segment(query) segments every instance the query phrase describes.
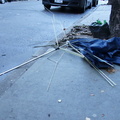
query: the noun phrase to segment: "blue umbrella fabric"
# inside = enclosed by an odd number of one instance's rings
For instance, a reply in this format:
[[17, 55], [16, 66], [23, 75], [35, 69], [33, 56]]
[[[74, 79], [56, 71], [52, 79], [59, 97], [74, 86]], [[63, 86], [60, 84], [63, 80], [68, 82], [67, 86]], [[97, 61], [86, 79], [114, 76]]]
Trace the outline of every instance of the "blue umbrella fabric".
[[[111, 66], [109, 64], [116, 64], [120, 65], [120, 39], [119, 37], [115, 37], [107, 40], [97, 39], [95, 39], [83, 38], [71, 40], [70, 43], [73, 46], [77, 49], [88, 59], [92, 62], [92, 64], [99, 68], [110, 68]], [[106, 64], [107, 62], [108, 64]]]

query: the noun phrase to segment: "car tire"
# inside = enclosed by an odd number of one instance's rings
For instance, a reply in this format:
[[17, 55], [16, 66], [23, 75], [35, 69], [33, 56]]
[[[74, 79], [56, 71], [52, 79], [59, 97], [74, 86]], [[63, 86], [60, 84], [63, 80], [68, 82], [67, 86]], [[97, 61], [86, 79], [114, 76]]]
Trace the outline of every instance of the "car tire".
[[66, 8], [63, 6], [61, 6], [61, 9], [64, 10]]
[[0, 0], [0, 3], [3, 4], [5, 3], [5, 0]]
[[92, 2], [91, 2], [88, 8], [91, 9], [92, 7]]
[[84, 13], [86, 9], [86, 0], [85, 1], [83, 7], [80, 8], [81, 13]]
[[93, 6], [96, 7], [98, 3], [98, 0], [94, 0], [93, 2]]
[[48, 10], [52, 7], [49, 5], [44, 5], [44, 7], [47, 11]]

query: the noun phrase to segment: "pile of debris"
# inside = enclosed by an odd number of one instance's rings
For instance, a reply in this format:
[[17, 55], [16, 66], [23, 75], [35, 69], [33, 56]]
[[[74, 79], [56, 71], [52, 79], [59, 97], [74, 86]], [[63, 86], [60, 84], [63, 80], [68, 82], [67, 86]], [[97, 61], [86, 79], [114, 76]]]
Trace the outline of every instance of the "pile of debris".
[[70, 32], [66, 34], [66, 36], [62, 38], [61, 42], [64, 42], [68, 40], [72, 40], [78, 38], [93, 38], [91, 31], [89, 30], [89, 26], [84, 25], [82, 26], [73, 26], [73, 27], [70, 31]]

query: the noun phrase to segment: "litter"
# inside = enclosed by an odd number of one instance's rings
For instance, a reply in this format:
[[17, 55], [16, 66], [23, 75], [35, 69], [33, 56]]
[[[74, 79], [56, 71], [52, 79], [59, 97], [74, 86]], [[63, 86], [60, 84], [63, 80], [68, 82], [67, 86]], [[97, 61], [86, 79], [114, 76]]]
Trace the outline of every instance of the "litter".
[[116, 37], [106, 40], [96, 39], [90, 39], [86, 38], [80, 39], [71, 40], [70, 43], [73, 46], [79, 51], [88, 59], [92, 62], [91, 63], [99, 68], [109, 68], [113, 67], [114, 68], [113, 64], [117, 64], [120, 65], [120, 38]]
[[[72, 42], [67, 41], [67, 44], [72, 48], [74, 48], [72, 49], [78, 53], [77, 55], [80, 57], [85, 59], [97, 72], [108, 82], [111, 86], [115, 86], [117, 84], [114, 82], [106, 75], [93, 64], [87, 57], [83, 54], [82, 53], [79, 49], [75, 48], [71, 43]], [[73, 52], [69, 51], [69, 52], [73, 54]], [[75, 42], [74, 41], [74, 43], [75, 43]], [[64, 49], [63, 48], [63, 50], [64, 50]], [[76, 54], [75, 53], [75, 55], [76, 55]]]
[[[90, 49], [95, 47], [95, 49], [97, 53], [98, 52], [100, 48], [99, 48], [101, 44], [99, 40], [101, 39], [88, 41], [90, 40], [88, 39], [74, 39], [76, 40], [67, 41], [66, 44], [61, 46], [62, 47], [57, 47], [57, 48], [47, 52], [41, 55], [26, 62], [20, 65], [6, 71], [2, 73], [0, 73], [0, 75], [2, 75], [9, 72], [22, 66], [31, 62], [32, 61], [33, 61], [39, 58], [52, 52], [59, 49], [64, 50], [67, 52], [69, 51], [69, 52], [78, 56], [85, 59], [97, 72], [100, 72], [99, 73], [111, 86], [115, 86], [117, 84], [115, 83], [100, 70], [97, 68], [99, 67], [96, 67], [97, 64], [94, 65], [94, 63], [96, 63], [100, 62], [101, 63], [105, 63], [103, 64], [105, 65], [99, 64], [103, 66], [107, 65], [108, 68], [108, 66], [111, 67], [112, 65], [108, 63], [109, 64], [106, 64], [107, 62], [108, 61], [104, 62], [104, 60], [98, 59], [92, 55], [95, 55], [93, 54], [95, 51], [90, 54], [88, 53], [90, 53], [92, 49]], [[59, 60], [58, 60], [56, 64], [52, 75], [50, 79], [49, 84], [47, 88], [47, 90], [48, 92], [51, 85], [52, 80], [56, 70]], [[67, 49], [61, 48], [67, 45], [69, 45], [73, 50], [77, 52], [77, 53], [74, 52]], [[95, 46], [96, 44], [95, 43], [95, 41], [98, 41], [99, 45], [98, 43], [97, 46]], [[117, 60], [117, 62], [119, 61], [120, 63], [120, 60]], [[92, 46], [93, 42], [95, 45], [93, 45]], [[116, 40], [115, 38], [116, 42], [119, 42]], [[98, 47], [98, 51], [97, 49], [96, 47], [97, 47]], [[113, 38], [111, 41], [114, 40]], [[62, 55], [60, 58], [61, 60]], [[111, 43], [113, 44], [115, 42]], [[113, 45], [113, 46], [117, 46], [115, 45]], [[102, 48], [101, 52], [103, 50]], [[96, 61], [94, 60], [97, 60], [97, 62]], [[82, 46], [82, 50], [81, 48]], [[115, 60], [114, 61], [115, 63]]]
[[[120, 51], [119, 45], [120, 47], [120, 43], [118, 39], [120, 39], [120, 38], [113, 38], [109, 40], [104, 41], [99, 39], [91, 39], [93, 40], [86, 38], [88, 39], [78, 39], [72, 40], [66, 44], [65, 45], [69, 45], [75, 52], [72, 51], [67, 49], [62, 48], [64, 45], [63, 46], [59, 46], [59, 44], [58, 40], [54, 23], [56, 20], [54, 14], [50, 11], [49, 11], [52, 15], [52, 22], [55, 36], [56, 40], [56, 46], [57, 48], [47, 52], [22, 64], [17, 66], [2, 73], [0, 73], [0, 76], [18, 68], [35, 60], [36, 60], [41, 57], [59, 49], [66, 51], [85, 59], [96, 71], [100, 73], [100, 74], [111, 86], [115, 86], [116, 84], [100, 70], [97, 68], [104, 68], [115, 67], [112, 65], [113, 63], [120, 64], [120, 57], [118, 56], [116, 57], [116, 54], [118, 54], [120, 53], [119, 49]], [[47, 86], [47, 91], [49, 91], [50, 86], [56, 70], [60, 59], [62, 58], [63, 55], [62, 54], [60, 58], [56, 63], [56, 64], [52, 75], [49, 81], [48, 88]], [[61, 26], [62, 30], [64, 30], [64, 35], [66, 35], [65, 30], [61, 23], [62, 22], [59, 22]], [[110, 52], [114, 49], [112, 47], [116, 47], [118, 48], [116, 51]], [[103, 52], [106, 53], [107, 53], [107, 57], [104, 56], [104, 54], [102, 54], [103, 50], [107, 50]], [[115, 56], [112, 61], [111, 58], [112, 54], [113, 56], [115, 55]], [[110, 51], [106, 51], [109, 50], [111, 50]], [[103, 59], [106, 58], [108, 59]]]
[[98, 21], [92, 23], [89, 27], [92, 33], [94, 38], [107, 39], [109, 38], [110, 34], [109, 26], [107, 22], [106, 21], [105, 19], [103, 24], [100, 20], [96, 20]]
[[58, 103], [61, 103], [63, 101], [60, 99], [59, 98]]
[[87, 116], [85, 120], [92, 120], [89, 118]]

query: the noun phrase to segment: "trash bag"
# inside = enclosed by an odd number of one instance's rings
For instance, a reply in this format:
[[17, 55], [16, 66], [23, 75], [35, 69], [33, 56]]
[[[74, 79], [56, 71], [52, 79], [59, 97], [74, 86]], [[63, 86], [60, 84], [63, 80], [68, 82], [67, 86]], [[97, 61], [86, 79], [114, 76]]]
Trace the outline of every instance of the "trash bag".
[[71, 45], [72, 45], [78, 50], [88, 59], [92, 62], [92, 64], [99, 68], [110, 68], [112, 67], [108, 64], [115, 64], [120, 65], [120, 37], [114, 37], [112, 38], [107, 40], [97, 39], [91, 39], [87, 38], [75, 39], [70, 41]]
[[110, 31], [108, 23], [106, 21], [103, 25], [101, 22], [93, 22], [89, 27], [90, 30], [94, 38], [107, 39], [108, 39], [110, 35]]

